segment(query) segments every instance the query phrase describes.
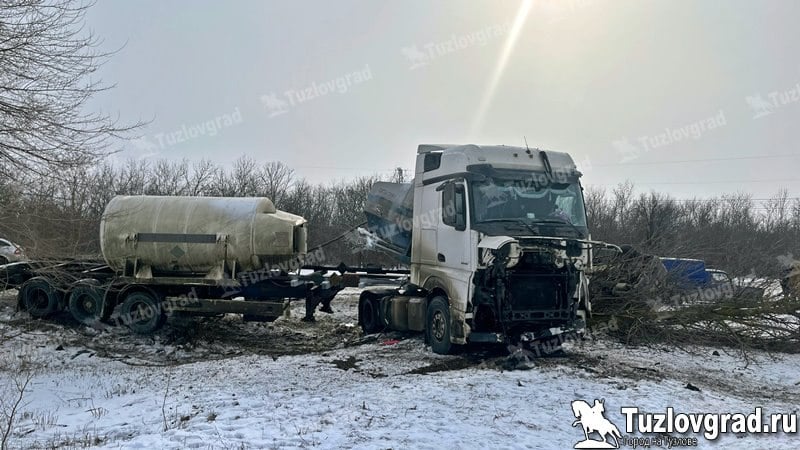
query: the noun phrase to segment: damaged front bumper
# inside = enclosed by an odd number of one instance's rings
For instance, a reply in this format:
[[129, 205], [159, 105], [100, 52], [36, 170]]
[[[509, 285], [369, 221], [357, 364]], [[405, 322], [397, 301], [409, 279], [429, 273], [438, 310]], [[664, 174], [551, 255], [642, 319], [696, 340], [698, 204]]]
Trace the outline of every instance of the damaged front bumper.
[[469, 334], [467, 341], [473, 343], [523, 344], [528, 344], [557, 337], [569, 335], [575, 335], [580, 336], [584, 334], [586, 330], [586, 322], [581, 318], [574, 320], [571, 326], [553, 327], [537, 331], [525, 331], [516, 336], [508, 336], [503, 333], [497, 332], [473, 332]]

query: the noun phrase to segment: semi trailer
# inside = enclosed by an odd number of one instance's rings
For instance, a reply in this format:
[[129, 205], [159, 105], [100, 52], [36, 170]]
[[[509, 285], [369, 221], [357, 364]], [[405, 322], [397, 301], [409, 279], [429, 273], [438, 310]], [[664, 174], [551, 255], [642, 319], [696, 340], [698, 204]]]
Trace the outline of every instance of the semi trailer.
[[289, 299], [310, 299], [315, 304], [329, 300], [345, 285], [348, 277], [324, 277], [324, 267], [301, 274], [297, 269], [306, 262], [314, 263], [314, 254], [307, 255], [307, 222], [301, 217], [278, 210], [268, 198], [116, 196], [106, 206], [100, 225], [100, 242], [103, 261], [70, 261], [54, 263], [35, 262], [14, 272], [19, 277], [18, 306], [35, 317], [45, 317], [65, 309], [78, 321], [89, 324], [107, 321], [116, 310], [115, 317], [137, 333], [151, 333], [162, 326], [168, 313], [199, 316], [226, 313], [242, 313], [245, 320], [271, 321], [281, 316], [287, 307]]
[[579, 171], [567, 153], [506, 146], [445, 145], [419, 145], [414, 176], [412, 183], [376, 183], [370, 192], [365, 210], [368, 230], [375, 245], [411, 266], [408, 283], [397, 289], [365, 290], [359, 298], [359, 322], [365, 333], [374, 333], [386, 329], [423, 332], [434, 353], [446, 354], [469, 342], [523, 344], [564, 333], [584, 331], [591, 309], [587, 275], [592, 263], [591, 252], [594, 247], [608, 247], [620, 251], [618, 247], [591, 239], [588, 228]]

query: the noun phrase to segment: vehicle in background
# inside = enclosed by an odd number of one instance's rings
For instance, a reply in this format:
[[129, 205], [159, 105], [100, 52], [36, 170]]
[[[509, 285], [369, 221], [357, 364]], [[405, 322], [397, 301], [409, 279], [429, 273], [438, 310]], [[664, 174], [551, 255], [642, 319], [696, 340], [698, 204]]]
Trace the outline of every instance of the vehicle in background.
[[661, 260], [667, 270], [667, 279], [670, 290], [677, 290], [679, 297], [687, 302], [700, 301], [716, 301], [734, 298], [746, 300], [759, 300], [763, 298], [764, 288], [737, 284], [729, 274], [723, 270], [707, 268], [705, 261], [697, 259], [679, 258], [661, 258]]
[[35, 275], [35, 270], [48, 264], [46, 263], [38, 261], [20, 261], [1, 265], [0, 266], [0, 291], [11, 289], [15, 289], [22, 285], [27, 280]]
[[591, 280], [590, 289], [593, 298], [606, 298], [617, 297], [631, 293], [638, 295], [653, 296], [661, 294], [660, 290], [666, 286], [667, 271], [664, 265], [658, 257], [650, 254], [644, 253], [632, 245], [625, 244], [620, 245], [621, 253], [613, 252], [608, 249], [599, 249], [593, 253], [594, 260], [593, 269], [590, 276]]
[[566, 333], [582, 333], [591, 310], [586, 270], [591, 267], [591, 249], [610, 245], [590, 240], [579, 172], [567, 153], [507, 146], [447, 145], [419, 145], [413, 183], [376, 183], [369, 194], [365, 212], [374, 244], [411, 267], [409, 284], [395, 290], [366, 290], [359, 299], [359, 323], [366, 334], [386, 329], [423, 332], [434, 353], [445, 354], [468, 342], [524, 344]]
[[22, 247], [6, 239], [0, 238], [0, 265], [7, 264], [13, 262], [23, 261], [28, 260]]
[[706, 288], [711, 286], [715, 283], [707, 269], [705, 262], [699, 259], [681, 258], [661, 257], [660, 260], [665, 267], [667, 272], [667, 279], [672, 288], [684, 291], [690, 291], [699, 288]]
[[610, 254], [606, 252], [595, 252], [594, 268], [591, 277], [591, 292], [593, 297], [610, 299], [634, 296], [644, 300], [654, 299], [674, 305], [689, 303], [707, 302], [733, 298], [751, 300], [763, 298], [764, 289], [747, 283], [738, 283], [725, 271], [707, 268], [705, 261], [699, 259], [659, 257], [645, 253], [630, 245], [621, 245], [622, 254]]
[[784, 296], [793, 296], [797, 297], [800, 296], [800, 261], [792, 260], [787, 262], [786, 267], [784, 268], [780, 282], [781, 289]]

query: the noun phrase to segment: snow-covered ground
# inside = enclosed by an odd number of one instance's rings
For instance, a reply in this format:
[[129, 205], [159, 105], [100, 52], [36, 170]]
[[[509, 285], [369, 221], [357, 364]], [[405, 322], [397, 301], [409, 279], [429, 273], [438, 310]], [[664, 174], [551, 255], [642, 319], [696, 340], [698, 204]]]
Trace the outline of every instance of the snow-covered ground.
[[[503, 356], [487, 351], [448, 357], [431, 354], [418, 337], [394, 335], [362, 338], [354, 326], [357, 290], [351, 290], [334, 301], [335, 315], [318, 315], [318, 324], [301, 323], [302, 302], [293, 306], [293, 314], [272, 324], [240, 323], [231, 318], [203, 323], [194, 337], [182, 342], [167, 331], [154, 338], [135, 337], [116, 329], [98, 333], [69, 323], [32, 322], [13, 312], [13, 297], [0, 297], [0, 349], [0, 388], [4, 405], [13, 399], [13, 383], [27, 371], [19, 362], [25, 360], [36, 369], [24, 396], [10, 440], [10, 448], [371, 448], [570, 448], [584, 437], [580, 427], [573, 427], [572, 400], [605, 399], [606, 417], [624, 432], [623, 406], [636, 406], [645, 411], [662, 412], [670, 406], [681, 412], [749, 412], [762, 405], [767, 413], [797, 411], [800, 404], [800, 356], [788, 355], [775, 359], [761, 354], [748, 363], [722, 349], [698, 348], [693, 355], [664, 348], [630, 348], [604, 339], [567, 344], [568, 356], [536, 359], [529, 370], [502, 370]], [[797, 435], [724, 436], [715, 443], [722, 448], [797, 448]], [[699, 436], [699, 447], [716, 446]]]

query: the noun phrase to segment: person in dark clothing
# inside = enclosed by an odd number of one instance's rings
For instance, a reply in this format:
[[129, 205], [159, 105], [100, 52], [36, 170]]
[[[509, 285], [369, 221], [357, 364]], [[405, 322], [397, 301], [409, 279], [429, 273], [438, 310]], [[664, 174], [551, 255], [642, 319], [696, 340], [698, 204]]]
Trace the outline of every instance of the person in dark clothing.
[[305, 310], [306, 308], [305, 316], [300, 320], [307, 322], [316, 322], [314, 315], [318, 305], [323, 305], [318, 309], [325, 313], [331, 314], [334, 312], [330, 305], [335, 294], [326, 294], [320, 295], [316, 292], [312, 290], [307, 296], [305, 302]]
[[780, 282], [784, 296], [800, 296], [800, 261], [790, 261], [787, 265], [783, 272]]

